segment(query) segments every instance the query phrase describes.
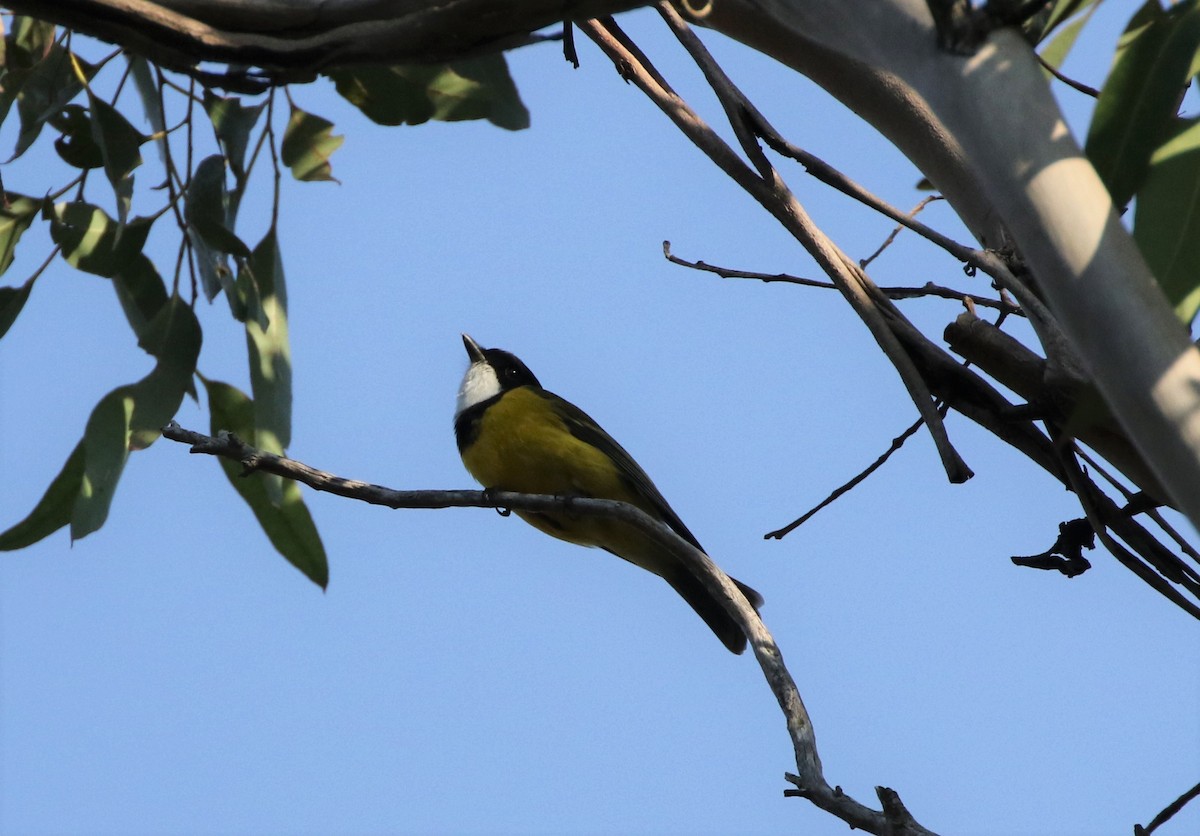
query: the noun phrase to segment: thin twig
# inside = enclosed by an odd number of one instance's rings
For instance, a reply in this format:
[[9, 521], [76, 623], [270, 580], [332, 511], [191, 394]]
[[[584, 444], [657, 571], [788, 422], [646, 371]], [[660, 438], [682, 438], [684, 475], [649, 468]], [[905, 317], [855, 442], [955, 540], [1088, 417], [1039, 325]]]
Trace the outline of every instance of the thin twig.
[[881, 199], [826, 162], [786, 140], [751, 102], [743, 100], [746, 115], [755, 125], [756, 131], [773, 150], [800, 163], [808, 173], [820, 181], [904, 226], [938, 246], [973, 270], [980, 270], [993, 279], [1000, 288], [1011, 293], [1025, 309], [1047, 348], [1064, 344], [1055, 319], [1038, 297], [1016, 276], [998, 253], [966, 246], [924, 224]]
[[35, 282], [50, 265], [59, 254], [62, 249], [61, 245], [55, 245], [44, 260], [32, 273], [24, 284], [29, 285]]
[[[864, 270], [894, 242], [902, 230], [906, 228], [905, 224], [898, 223], [875, 251], [864, 259], [860, 259], [859, 266]], [[940, 195], [927, 195], [905, 216], [912, 220], [931, 202], [943, 199]]]
[[1070, 87], [1095, 99], [1099, 99], [1100, 91], [1083, 83], [1070, 78], [1065, 75], [1055, 67], [1048, 62], [1039, 54], [1035, 53], [1035, 56], [1044, 69], [1053, 75], [1056, 79]]
[[924, 423], [924, 419], [918, 419], [891, 442], [889, 448], [864, 470], [836, 489], [827, 497], [811, 509], [792, 522], [779, 529], [764, 534], [764, 539], [781, 539], [806, 522], [817, 513], [857, 486], [877, 470], [915, 434]]
[[1149, 836], [1152, 832], [1171, 818], [1192, 800], [1200, 796], [1200, 783], [1198, 783], [1165, 808], [1145, 827], [1134, 825], [1135, 836]]
[[[932, 296], [965, 303], [969, 301], [977, 306], [995, 309], [1003, 315], [1025, 316], [1020, 307], [1009, 301], [997, 300], [960, 291], [929, 282], [922, 286], [880, 286], [880, 290], [891, 299], [906, 299]], [[805, 278], [783, 273], [772, 274], [721, 267], [702, 261], [690, 261], [674, 255], [671, 251], [669, 241], [663, 241], [664, 257], [670, 262], [684, 267], [714, 274], [722, 278], [734, 278], [754, 280], [766, 283], [780, 282], [823, 289], [837, 289], [836, 285], [829, 281]]]

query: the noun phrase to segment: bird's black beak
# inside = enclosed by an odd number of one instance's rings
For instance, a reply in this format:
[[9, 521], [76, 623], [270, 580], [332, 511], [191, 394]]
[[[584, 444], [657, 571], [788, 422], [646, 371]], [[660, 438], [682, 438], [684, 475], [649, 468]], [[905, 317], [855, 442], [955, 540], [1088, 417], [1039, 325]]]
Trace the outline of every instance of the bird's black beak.
[[470, 336], [464, 333], [462, 339], [468, 355], [472, 363], [483, 362], [485, 361], [483, 350]]

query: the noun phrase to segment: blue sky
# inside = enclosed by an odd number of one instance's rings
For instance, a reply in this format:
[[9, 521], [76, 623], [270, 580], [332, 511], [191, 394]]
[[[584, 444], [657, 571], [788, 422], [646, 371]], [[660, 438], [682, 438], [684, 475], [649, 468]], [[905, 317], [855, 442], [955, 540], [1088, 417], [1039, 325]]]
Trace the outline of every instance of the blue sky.
[[[1200, 665], [1195, 623], [1098, 550], [1091, 571], [1073, 580], [1011, 566], [1007, 556], [1041, 552], [1078, 508], [1058, 484], [965, 420], [951, 416], [950, 435], [978, 476], [962, 487], [947, 485], [928, 437], [918, 434], [883, 471], [780, 543], [762, 540], [874, 459], [913, 418], [913, 407], [870, 337], [833, 292], [717, 279], [665, 263], [663, 239], [682, 257], [766, 272], [818, 273], [803, 252], [581, 39], [577, 72], [549, 44], [509, 55], [533, 128], [514, 134], [480, 123], [378, 129], [320, 84], [292, 90], [299, 105], [334, 121], [347, 140], [332, 162], [341, 185], [285, 183], [281, 236], [290, 295], [295, 387], [292, 456], [339, 474], [402, 488], [469, 488], [450, 430], [455, 391], [466, 363], [458, 333], [517, 352], [548, 387], [589, 411], [639, 460], [719, 565], [765, 594], [764, 612], [812, 714], [828, 780], [868, 803], [877, 784], [895, 787], [922, 824], [949, 834], [1129, 832], [1198, 780]], [[17, 834], [242, 833], [845, 833], [845, 825], [782, 793], [794, 764], [782, 718], [752, 658], [731, 656], [662, 582], [602, 553], [571, 547], [488, 510], [392, 511], [307, 493], [332, 563], [325, 594], [276, 555], [214, 463], [162, 440], [131, 458], [106, 527], [72, 546], [65, 532], [0, 560], [0, 831]], [[99, 397], [149, 370], [105, 281], [56, 264], [45, 274], [0, 350], [0, 528], [24, 516], [64, 462]], [[803, 79], [718, 36], [704, 36], [727, 70], [783, 133], [901, 207], [917, 203], [917, 172], [887, 144]], [[872, 253], [892, 226], [781, 163], [811, 214], [852, 257]], [[879, 284], [940, 283], [987, 292], [942, 254], [905, 234], [871, 268]], [[222, 300], [197, 306], [206, 336], [199, 366], [206, 376], [248, 386], [243, 335]], [[633, 13], [621, 21], [714, 124], [720, 115], [653, 14]], [[1067, 70], [1100, 84], [1120, 23], [1110, 11]], [[909, 316], [936, 333], [961, 310], [951, 301], [905, 302]], [[5, 167], [5, 186], [20, 192], [44, 188], [45, 156]], [[23, 281], [49, 249], [31, 232], [5, 282]], [[924, 220], [964, 238], [947, 206], [933, 205]], [[263, 229], [265, 203], [243, 207], [247, 239]], [[1086, 124], [1086, 100], [1060, 90], [1077, 129]], [[1200, 831], [1195, 804], [1162, 833]], [[189, 401], [178, 420], [203, 431], [208, 415]], [[167, 272], [172, 246], [164, 233], [153, 240]]]

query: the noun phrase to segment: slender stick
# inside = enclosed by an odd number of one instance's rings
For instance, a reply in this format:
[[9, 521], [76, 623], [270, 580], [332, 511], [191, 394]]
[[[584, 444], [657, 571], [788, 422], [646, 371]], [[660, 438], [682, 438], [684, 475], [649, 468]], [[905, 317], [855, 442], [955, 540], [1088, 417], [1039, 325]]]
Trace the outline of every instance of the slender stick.
[[162, 429], [163, 438], [192, 445], [189, 452], [219, 456], [241, 462], [248, 475], [259, 470], [297, 481], [316, 490], [391, 508], [419, 508], [478, 507], [530, 511], [563, 511], [609, 517], [635, 526], [680, 558], [741, 626], [769, 685], [783, 711], [794, 748], [800, 776], [787, 776], [798, 788], [787, 793], [809, 798], [818, 806], [837, 815], [852, 826], [876, 834], [929, 834], [905, 812], [898, 817], [894, 807], [881, 812], [867, 808], [825, 782], [810, 718], [795, 683], [769, 630], [732, 581], [708, 556], [675, 534], [670, 528], [632, 505], [613, 500], [528, 494], [505, 491], [451, 490], [398, 490], [342, 477], [291, 459], [252, 447], [228, 432], [210, 436], [183, 428], [173, 421]]

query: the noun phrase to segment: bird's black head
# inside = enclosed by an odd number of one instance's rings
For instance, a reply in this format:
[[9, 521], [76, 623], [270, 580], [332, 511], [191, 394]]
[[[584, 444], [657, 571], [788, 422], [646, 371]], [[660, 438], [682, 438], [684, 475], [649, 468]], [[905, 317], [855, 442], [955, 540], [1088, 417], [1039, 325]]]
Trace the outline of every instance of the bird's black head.
[[538, 379], [521, 360], [511, 353], [497, 348], [483, 349], [471, 338], [464, 334], [463, 339], [471, 364], [465, 374], [459, 391], [456, 414], [498, 396], [506, 391], [527, 385], [541, 388]]

